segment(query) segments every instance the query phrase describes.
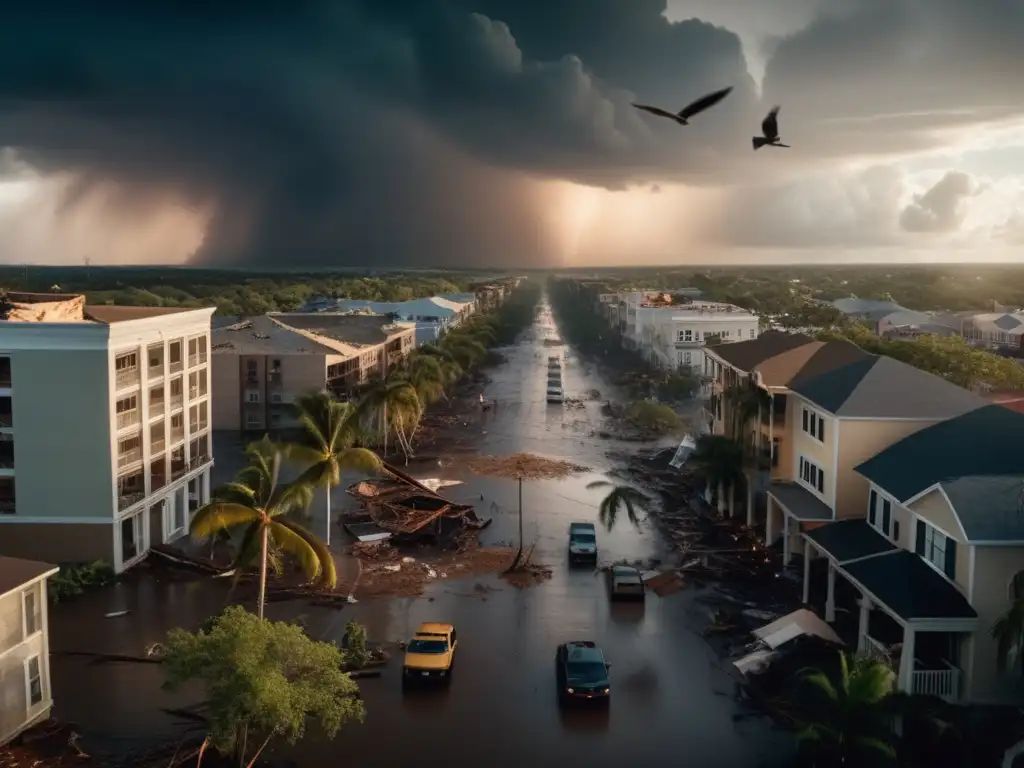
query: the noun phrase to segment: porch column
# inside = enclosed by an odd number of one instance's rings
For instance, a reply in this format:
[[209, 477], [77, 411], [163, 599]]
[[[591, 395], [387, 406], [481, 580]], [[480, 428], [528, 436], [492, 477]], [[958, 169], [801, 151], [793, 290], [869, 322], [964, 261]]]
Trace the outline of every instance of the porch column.
[[914, 664], [915, 642], [915, 630], [908, 625], [904, 627], [904, 634], [899, 666], [898, 689], [903, 692], [908, 693], [912, 693]]
[[720, 481], [718, 485], [716, 507], [720, 516], [724, 516], [726, 506], [725, 499], [725, 483]]
[[753, 483], [749, 482], [747, 484], [747, 493], [746, 522], [747, 527], [751, 529], [753, 528], [754, 518], [754, 494]]
[[201, 506], [209, 503], [211, 497], [210, 478], [210, 470], [208, 469], [201, 474], [201, 495], [199, 502]]
[[772, 546], [774, 535], [774, 503], [770, 494], [767, 498], [767, 510], [765, 532], [765, 546], [768, 547]]
[[829, 559], [827, 575], [827, 596], [825, 608], [825, 618], [826, 622], [831, 623], [835, 621], [835, 603], [834, 599], [835, 587], [835, 579], [836, 573], [834, 563]]
[[783, 559], [782, 563], [784, 567], [789, 566], [792, 557], [791, 536], [792, 519], [783, 511], [782, 538], [783, 536]]
[[860, 609], [858, 633], [858, 642], [857, 647], [858, 653], [863, 653], [867, 645], [867, 638], [869, 630], [869, 621], [872, 604], [869, 598], [862, 596], [858, 602]]
[[728, 505], [728, 514], [729, 518], [733, 518], [735, 515], [735, 502], [736, 490], [735, 483], [730, 483], [727, 501]]
[[812, 549], [809, 539], [804, 538], [804, 553], [803, 551], [804, 563], [802, 600], [803, 605], [809, 604], [810, 573], [810, 564]]

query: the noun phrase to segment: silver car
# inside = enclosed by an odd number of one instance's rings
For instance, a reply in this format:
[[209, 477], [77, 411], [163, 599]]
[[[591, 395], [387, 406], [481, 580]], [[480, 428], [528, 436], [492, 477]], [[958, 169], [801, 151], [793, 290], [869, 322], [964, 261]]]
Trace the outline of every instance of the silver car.
[[608, 571], [609, 588], [611, 600], [622, 599], [645, 600], [645, 586], [641, 572], [635, 567], [621, 564], [612, 566]]

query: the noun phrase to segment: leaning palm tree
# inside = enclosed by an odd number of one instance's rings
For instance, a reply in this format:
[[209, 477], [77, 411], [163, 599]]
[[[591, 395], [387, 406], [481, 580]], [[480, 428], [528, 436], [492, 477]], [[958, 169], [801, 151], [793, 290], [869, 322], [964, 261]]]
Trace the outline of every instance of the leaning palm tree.
[[698, 437], [693, 451], [687, 460], [687, 464], [694, 467], [704, 475], [711, 486], [730, 485], [740, 482], [744, 479], [743, 468], [743, 449], [739, 443], [726, 436], [705, 434]]
[[283, 452], [265, 436], [260, 442], [251, 445], [245, 450], [249, 465], [239, 472], [234, 481], [216, 489], [210, 502], [196, 511], [190, 527], [192, 537], [203, 541], [223, 529], [245, 528], [235, 563], [236, 570], [250, 565], [258, 558], [259, 580], [258, 615], [263, 618], [268, 568], [274, 567], [278, 553], [286, 554], [296, 559], [306, 577], [318, 587], [333, 589], [338, 580], [334, 561], [327, 547], [309, 531], [288, 516], [309, 506], [312, 495], [312, 486], [296, 482], [284, 484], [278, 482]]
[[444, 376], [445, 388], [458, 381], [463, 374], [463, 370], [451, 353], [440, 347], [433, 344], [425, 344], [417, 350], [418, 357], [428, 357], [437, 360]]
[[428, 355], [414, 355], [409, 361], [403, 376], [416, 390], [421, 402], [425, 405], [433, 403], [445, 396], [445, 389], [447, 378], [439, 359]]
[[400, 379], [379, 381], [366, 391], [356, 407], [355, 416], [357, 421], [368, 433], [379, 435], [382, 443], [382, 453], [386, 457], [389, 434], [394, 433], [407, 460], [412, 450], [406, 438], [409, 430], [418, 424], [423, 412], [422, 403], [415, 388], [408, 380]]
[[837, 766], [872, 766], [894, 761], [896, 757], [892, 727], [893, 708], [890, 701], [895, 699], [895, 674], [890, 666], [878, 660], [865, 657], [850, 658], [840, 650], [838, 668], [827, 672], [821, 669], [809, 668], [798, 672], [788, 702], [800, 731], [797, 736], [803, 752], [815, 768]]
[[654, 506], [654, 499], [632, 486], [615, 484], [608, 481], [595, 481], [586, 485], [587, 489], [609, 488], [608, 492], [599, 505], [598, 519], [609, 533], [613, 529], [619, 515], [624, 512], [628, 521], [638, 529], [642, 520], [639, 513], [647, 513]]
[[327, 393], [315, 392], [297, 398], [295, 405], [302, 431], [296, 441], [283, 446], [284, 456], [305, 468], [296, 482], [325, 489], [326, 498], [326, 522], [324, 544], [330, 546], [331, 522], [331, 490], [340, 483], [342, 472], [349, 470], [377, 471], [383, 463], [372, 450], [353, 446], [359, 435], [355, 409], [351, 404], [335, 402]]
[[465, 334], [452, 333], [443, 338], [439, 347], [451, 355], [463, 370], [469, 370], [486, 356], [486, 348], [481, 342]]

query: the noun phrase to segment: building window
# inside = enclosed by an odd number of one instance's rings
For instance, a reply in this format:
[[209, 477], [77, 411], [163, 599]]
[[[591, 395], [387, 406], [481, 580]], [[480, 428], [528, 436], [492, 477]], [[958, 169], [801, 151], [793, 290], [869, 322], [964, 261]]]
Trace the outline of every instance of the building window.
[[869, 522], [873, 527], [876, 523], [876, 513], [878, 494], [873, 488], [869, 495], [869, 499], [868, 518]]
[[689, 342], [693, 341], [693, 331], [690, 329], [683, 329], [678, 331], [678, 341], [683, 342]]
[[683, 364], [687, 366], [692, 365], [692, 352], [687, 351], [683, 353]]
[[946, 575], [951, 580], [955, 580], [956, 568], [956, 542], [934, 527], [922, 520], [918, 520], [915, 552], [922, 557]]
[[246, 393], [246, 401], [250, 403], [259, 403], [260, 399], [259, 396], [259, 392], [254, 391], [250, 391]]
[[880, 496], [876, 490], [872, 489], [869, 496], [868, 522], [885, 536], [897, 539], [899, 530], [898, 523], [894, 518], [892, 511], [892, 504], [891, 500]]
[[822, 416], [806, 407], [802, 409], [802, 430], [820, 442], [824, 442], [824, 420]]
[[25, 663], [26, 687], [28, 695], [29, 707], [33, 707], [43, 701], [43, 693], [41, 677], [41, 666], [40, 657], [37, 655], [27, 659]]
[[750, 330], [749, 328], [749, 338], [753, 340], [756, 336], [756, 329], [751, 328]]
[[26, 590], [23, 594], [24, 620], [25, 638], [30, 637], [40, 630], [39, 621], [39, 617], [37, 609], [37, 601], [36, 588], [33, 587]]
[[824, 482], [824, 478], [823, 471], [815, 464], [803, 457], [800, 457], [799, 464], [800, 479], [812, 489], [823, 494]]

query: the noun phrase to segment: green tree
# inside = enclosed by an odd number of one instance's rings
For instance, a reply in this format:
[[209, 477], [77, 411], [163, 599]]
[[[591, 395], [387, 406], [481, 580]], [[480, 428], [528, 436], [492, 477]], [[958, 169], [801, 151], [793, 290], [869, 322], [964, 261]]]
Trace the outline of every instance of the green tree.
[[746, 385], [734, 385], [723, 392], [730, 437], [741, 444], [746, 443], [746, 427], [751, 420], [759, 417], [762, 412], [767, 412], [769, 407], [769, 394], [764, 390]]
[[381, 469], [381, 460], [371, 450], [353, 446], [359, 436], [357, 412], [351, 404], [335, 402], [326, 392], [303, 395], [296, 400], [295, 407], [302, 430], [294, 441], [283, 447], [285, 456], [304, 468], [297, 482], [301, 486], [307, 485], [324, 489], [326, 497], [326, 525], [324, 543], [330, 546], [331, 522], [331, 492], [340, 482], [342, 472], [356, 470], [370, 473]]
[[288, 516], [292, 513], [307, 509], [311, 501], [313, 488], [307, 483], [278, 483], [283, 452], [266, 437], [245, 449], [249, 465], [239, 472], [234, 481], [216, 489], [210, 502], [196, 511], [191, 524], [191, 535], [198, 540], [205, 540], [224, 529], [244, 528], [234, 568], [240, 569], [258, 562], [259, 578], [258, 615], [263, 619], [268, 568], [280, 569], [279, 555], [286, 554], [295, 559], [308, 579], [318, 587], [334, 589], [337, 582], [336, 568], [330, 550], [307, 529]]
[[595, 481], [587, 485], [588, 489], [608, 488], [608, 493], [599, 504], [598, 518], [607, 531], [612, 531], [620, 514], [625, 513], [626, 519], [638, 529], [641, 521], [640, 512], [648, 513], [655, 503], [650, 496], [631, 486], [616, 484], [606, 481]]
[[1009, 608], [995, 623], [991, 630], [991, 634], [997, 645], [997, 663], [1002, 671], [1012, 666], [1019, 670], [1024, 670], [1024, 598], [1019, 597], [1024, 594], [1024, 572], [1019, 572], [1014, 577], [1012, 583], [1012, 593], [1015, 597]]
[[891, 728], [893, 709], [887, 705], [895, 690], [895, 675], [889, 666], [877, 660], [864, 657], [851, 658], [839, 651], [839, 662], [836, 670], [806, 669], [798, 673], [788, 702], [800, 730], [798, 734], [801, 750], [815, 768], [842, 766], [850, 768], [868, 767], [892, 762], [896, 759], [895, 738]]
[[408, 433], [419, 424], [423, 411], [423, 406], [415, 387], [407, 381], [398, 379], [377, 381], [364, 393], [356, 406], [356, 418], [368, 435], [379, 435], [383, 448], [382, 453], [386, 459], [389, 435], [394, 434], [407, 460], [411, 453], [411, 446], [408, 441]]
[[[364, 710], [357, 685], [342, 669], [343, 655], [333, 644], [313, 640], [296, 624], [262, 620], [238, 606], [230, 606], [207, 629], [191, 633], [178, 628], [170, 630], [165, 646], [164, 667], [166, 675], [165, 687], [173, 692], [189, 682], [198, 682], [205, 688], [208, 699], [208, 743], [223, 754], [234, 758], [239, 766], [253, 766], [268, 744], [277, 737], [293, 744], [303, 737], [308, 719], [313, 718], [331, 739], [347, 723], [364, 721]], [[262, 740], [248, 762], [248, 735]]]
[[698, 437], [693, 451], [686, 463], [698, 470], [713, 488], [721, 485], [729, 486], [743, 481], [743, 450], [741, 445], [727, 436], [706, 434]]
[[452, 356], [462, 370], [466, 371], [471, 369], [484, 359], [487, 351], [484, 345], [477, 339], [469, 335], [460, 333], [456, 330], [450, 332], [444, 336], [438, 346]]
[[658, 432], [670, 432], [680, 430], [683, 426], [682, 420], [669, 406], [648, 401], [638, 401], [631, 404], [626, 410], [626, 418], [639, 427]]
[[406, 380], [414, 387], [422, 405], [429, 405], [444, 397], [448, 379], [439, 357], [414, 353], [409, 359], [401, 377]]

